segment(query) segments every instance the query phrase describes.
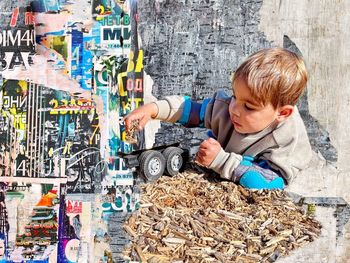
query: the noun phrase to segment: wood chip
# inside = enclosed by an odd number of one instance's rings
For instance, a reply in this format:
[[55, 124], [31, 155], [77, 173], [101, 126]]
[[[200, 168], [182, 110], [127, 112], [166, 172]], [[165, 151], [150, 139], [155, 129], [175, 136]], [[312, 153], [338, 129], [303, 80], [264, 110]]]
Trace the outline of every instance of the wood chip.
[[131, 237], [136, 238], [137, 236], [136, 232], [133, 230], [132, 229], [130, 226], [126, 225], [123, 226], [124, 229]]
[[132, 260], [139, 260], [153, 263], [176, 262], [267, 262], [272, 255], [284, 256], [294, 249], [307, 244], [319, 236], [321, 227], [315, 219], [304, 214], [303, 210], [291, 201], [283, 191], [251, 190], [245, 189], [231, 182], [214, 182], [207, 180], [201, 175], [191, 172], [186, 172], [173, 177], [162, 177], [155, 182], [143, 185], [142, 190], [140, 210], [133, 214], [126, 222], [124, 226], [125, 231], [131, 236], [135, 253], [130, 249], [126, 249], [123, 254]]
[[139, 258], [142, 263], [146, 263], [147, 261], [143, 253], [141, 248], [137, 244], [133, 244], [134, 247], [136, 252], [139, 257]]
[[288, 239], [284, 236], [278, 236], [273, 238], [269, 241], [267, 243], [266, 241], [266, 246], [268, 247], [277, 243], [283, 240], [284, 240]]
[[136, 144], [137, 142], [136, 133], [136, 129], [139, 124], [139, 122], [138, 120], [134, 120], [133, 122], [132, 120], [131, 126], [127, 131], [126, 129], [125, 137], [125, 141], [131, 144]]
[[166, 243], [177, 244], [185, 244], [186, 242], [186, 240], [185, 239], [177, 238], [163, 238], [162, 241]]

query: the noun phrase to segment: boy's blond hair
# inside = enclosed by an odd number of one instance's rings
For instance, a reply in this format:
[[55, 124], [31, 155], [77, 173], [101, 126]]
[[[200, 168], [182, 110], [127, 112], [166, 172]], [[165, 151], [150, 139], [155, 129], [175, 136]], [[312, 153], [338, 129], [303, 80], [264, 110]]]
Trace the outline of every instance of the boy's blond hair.
[[296, 54], [283, 48], [267, 48], [259, 51], [248, 57], [246, 61], [242, 63], [233, 75], [233, 84], [236, 79], [240, 78], [246, 82], [250, 90], [253, 97], [265, 105], [270, 102], [274, 108], [286, 105], [294, 105], [296, 104], [304, 89], [308, 78], [306, 67], [302, 58]]

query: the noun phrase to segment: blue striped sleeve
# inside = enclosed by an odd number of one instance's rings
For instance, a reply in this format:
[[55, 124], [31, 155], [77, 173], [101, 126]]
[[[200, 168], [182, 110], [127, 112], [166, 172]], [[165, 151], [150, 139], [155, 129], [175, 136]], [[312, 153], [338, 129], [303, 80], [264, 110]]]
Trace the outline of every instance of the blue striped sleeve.
[[263, 189], [284, 189], [284, 182], [282, 178], [278, 172], [271, 169], [266, 161], [263, 162], [261, 161], [257, 163], [254, 162], [254, 158], [251, 156], [243, 156], [243, 160], [241, 162], [235, 170], [233, 174], [232, 181], [237, 182], [246, 188]]
[[210, 99], [205, 99], [202, 103], [198, 103], [193, 101], [187, 96], [185, 96], [184, 106], [183, 108], [183, 112], [180, 119], [179, 119], [178, 123], [180, 123], [186, 127], [204, 127], [205, 111]]
[[179, 121], [178, 122], [184, 125], [187, 124], [190, 116], [191, 110], [191, 101], [189, 96], [185, 96], [184, 99], [185, 99], [184, 104], [183, 112], [181, 117]]
[[211, 99], [210, 98], [206, 98], [202, 103], [202, 104], [200, 112], [200, 124], [201, 122], [200, 126], [203, 127], [204, 127], [205, 114], [207, 106]]

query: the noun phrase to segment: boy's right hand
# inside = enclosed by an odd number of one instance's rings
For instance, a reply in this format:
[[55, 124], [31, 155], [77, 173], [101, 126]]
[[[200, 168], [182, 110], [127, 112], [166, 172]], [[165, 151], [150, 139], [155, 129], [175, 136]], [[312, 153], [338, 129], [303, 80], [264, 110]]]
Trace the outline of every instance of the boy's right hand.
[[132, 122], [134, 121], [138, 121], [139, 123], [137, 127], [137, 130], [142, 130], [148, 121], [156, 117], [158, 113], [158, 108], [156, 104], [154, 103], [148, 103], [134, 110], [124, 117], [125, 127], [127, 131], [132, 126]]

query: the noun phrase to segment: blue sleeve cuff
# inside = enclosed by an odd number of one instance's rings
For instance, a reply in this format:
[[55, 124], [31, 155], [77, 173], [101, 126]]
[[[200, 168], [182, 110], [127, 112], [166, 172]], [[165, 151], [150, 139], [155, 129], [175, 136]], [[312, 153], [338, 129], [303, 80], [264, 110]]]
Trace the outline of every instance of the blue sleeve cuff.
[[250, 156], [244, 156], [238, 168], [238, 171], [241, 170], [241, 175], [236, 174], [239, 178], [239, 184], [246, 188], [251, 189], [277, 189], [284, 190], [284, 182], [282, 178], [276, 173], [270, 169], [268, 164], [265, 160], [261, 160], [254, 164], [254, 157]]
[[[269, 189], [270, 186], [266, 186], [271, 182], [275, 182], [270, 187], [281, 189], [283, 189], [284, 184], [280, 187], [276, 187], [275, 183], [278, 182], [278, 186], [283, 181], [278, 172], [271, 169], [268, 164], [265, 160], [255, 161], [253, 156], [243, 156], [243, 158], [239, 165], [235, 170], [233, 176], [233, 181], [238, 182], [245, 187], [250, 188], [256, 188], [260, 185], [259, 189]], [[276, 181], [274, 180], [279, 179]]]
[[283, 190], [284, 188], [284, 182], [282, 178], [281, 177], [277, 177], [274, 179], [270, 181], [265, 178], [264, 175], [257, 171], [253, 170], [246, 172], [241, 178], [239, 182], [243, 187], [250, 189], [270, 189], [268, 190], [278, 189]]
[[189, 122], [188, 121], [190, 116], [191, 110], [191, 101], [189, 96], [185, 96], [184, 99], [185, 99], [184, 104], [183, 112], [181, 117], [179, 121], [178, 122], [184, 125]]

